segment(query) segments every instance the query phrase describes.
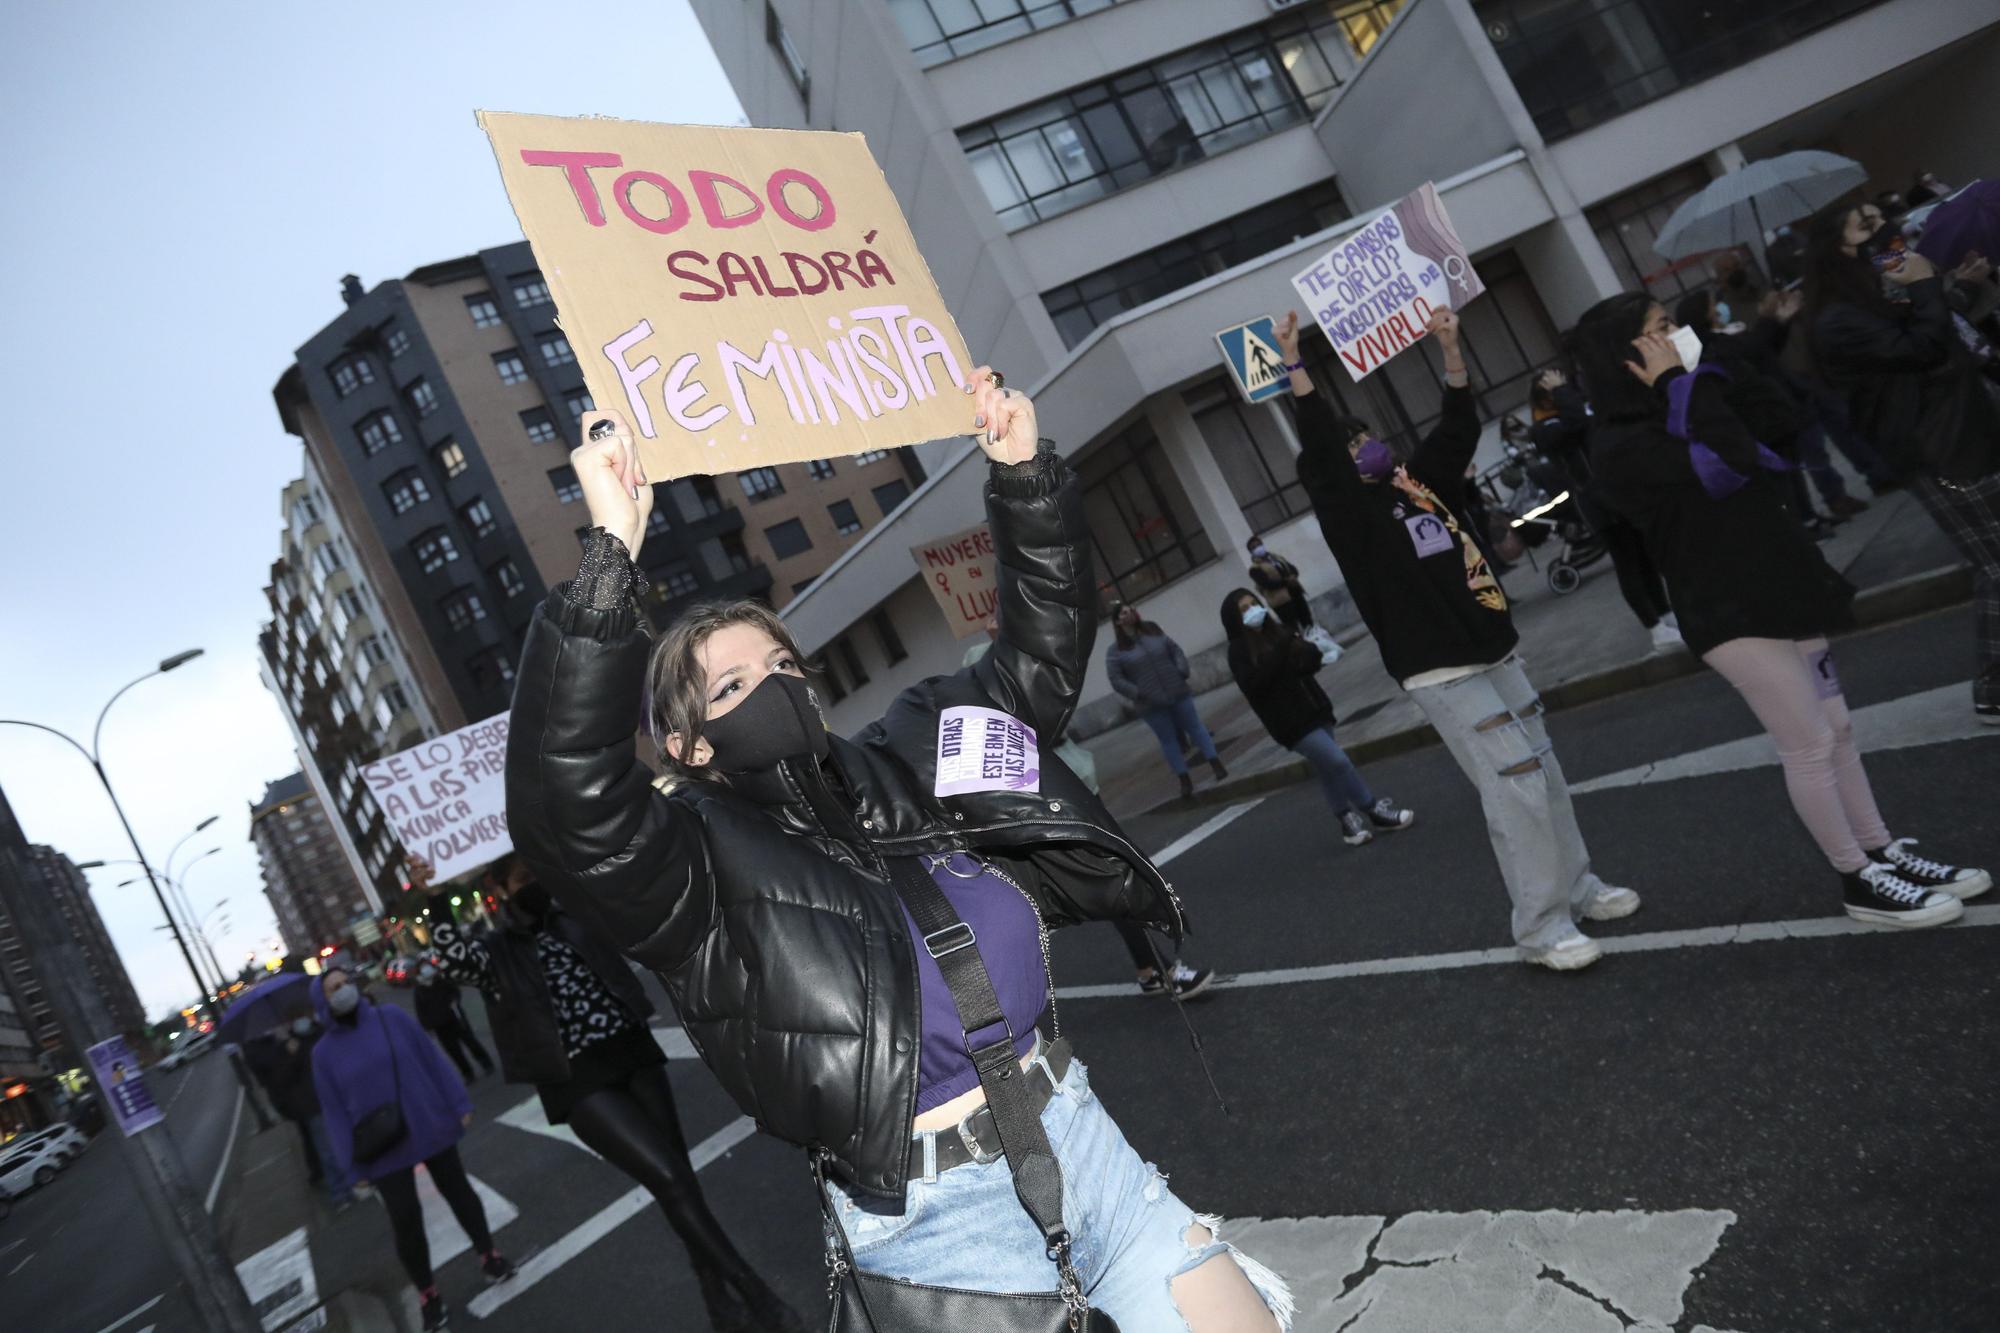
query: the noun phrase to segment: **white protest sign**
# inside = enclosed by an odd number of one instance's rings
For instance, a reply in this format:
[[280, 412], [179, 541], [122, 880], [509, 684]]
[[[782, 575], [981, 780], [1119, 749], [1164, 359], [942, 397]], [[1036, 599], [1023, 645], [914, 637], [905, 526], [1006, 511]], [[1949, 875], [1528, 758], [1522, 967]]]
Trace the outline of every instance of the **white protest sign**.
[[941, 797], [992, 791], [1040, 792], [1039, 749], [1036, 733], [1028, 724], [1005, 712], [974, 706], [955, 706], [945, 709], [940, 718], [934, 795]]
[[1485, 290], [1452, 226], [1433, 183], [1427, 183], [1347, 235], [1291, 280], [1356, 383], [1425, 336], [1429, 317], [1439, 306], [1460, 309]]
[[504, 773], [510, 714], [503, 713], [427, 741], [364, 767], [363, 778], [405, 851], [429, 862], [439, 883], [491, 861], [513, 850], [506, 817]]

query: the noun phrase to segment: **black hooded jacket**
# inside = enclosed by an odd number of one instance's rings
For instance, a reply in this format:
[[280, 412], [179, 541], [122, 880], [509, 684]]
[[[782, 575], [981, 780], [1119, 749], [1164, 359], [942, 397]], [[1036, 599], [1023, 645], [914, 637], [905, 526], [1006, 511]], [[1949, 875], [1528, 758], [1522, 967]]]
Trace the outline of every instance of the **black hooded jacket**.
[[[603, 611], [571, 583], [558, 586], [530, 626], [513, 705], [507, 772], [509, 823], [515, 844], [556, 899], [604, 929], [624, 952], [658, 972], [694, 1045], [739, 1106], [769, 1134], [825, 1154], [829, 1169], [856, 1190], [901, 1198], [917, 1088], [921, 1006], [914, 947], [883, 858], [965, 848], [1017, 880], [1049, 927], [1102, 918], [1151, 924], [1178, 938], [1185, 924], [1173, 890], [1083, 783], [1054, 756], [1087, 672], [1096, 625], [1096, 588], [1080, 486], [1061, 459], [1046, 447], [1031, 462], [992, 470], [985, 498], [998, 561], [999, 640], [974, 666], [909, 687], [853, 741], [832, 737], [826, 761], [796, 758], [728, 783], [688, 781], [663, 794], [634, 753], [634, 729], [650, 645], [631, 598]], [[941, 798], [934, 795], [940, 715], [954, 705], [1000, 709], [1028, 723], [1042, 739], [1038, 790], [987, 791]]]
[[1315, 677], [1323, 665], [1322, 653], [1274, 615], [1255, 631], [1245, 626], [1235, 606], [1247, 591], [1233, 590], [1223, 603], [1220, 616], [1228, 641], [1228, 660], [1232, 675], [1255, 714], [1275, 741], [1289, 748], [1319, 728], [1335, 724], [1335, 708]]

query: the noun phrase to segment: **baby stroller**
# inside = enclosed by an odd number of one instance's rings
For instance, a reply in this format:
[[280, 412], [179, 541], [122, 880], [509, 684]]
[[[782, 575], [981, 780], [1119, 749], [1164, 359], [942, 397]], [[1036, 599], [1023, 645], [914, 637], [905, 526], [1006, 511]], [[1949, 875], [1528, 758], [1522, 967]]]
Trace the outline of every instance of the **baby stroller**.
[[1507, 492], [1499, 507], [1513, 531], [1521, 537], [1531, 563], [1540, 568], [1533, 551], [1553, 538], [1560, 544], [1544, 571], [1548, 587], [1557, 595], [1568, 595], [1581, 586], [1584, 570], [1606, 556], [1608, 548], [1587, 519], [1579, 493], [1564, 468], [1531, 448], [1522, 448], [1510, 440], [1505, 442], [1506, 458], [1483, 479], [1497, 495], [1503, 486]]

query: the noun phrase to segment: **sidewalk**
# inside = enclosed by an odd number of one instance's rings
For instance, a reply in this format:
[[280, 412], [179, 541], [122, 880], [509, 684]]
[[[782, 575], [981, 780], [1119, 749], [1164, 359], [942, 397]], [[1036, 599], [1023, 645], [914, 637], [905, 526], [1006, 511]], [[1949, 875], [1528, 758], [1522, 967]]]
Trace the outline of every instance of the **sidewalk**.
[[[1542, 572], [1524, 560], [1504, 576], [1528, 670], [1552, 712], [1702, 670], [1689, 653], [1653, 654], [1649, 638], [1624, 603], [1607, 558], [1588, 568], [1582, 588], [1564, 597], [1551, 593]], [[1224, 803], [1309, 779], [1306, 763], [1270, 739], [1232, 682], [1198, 695], [1197, 705], [1231, 776], [1216, 784], [1198, 759], [1192, 766], [1198, 790], [1192, 800], [1184, 800], [1149, 728], [1135, 718], [1083, 742], [1097, 762], [1104, 799], [1113, 814], [1125, 819], [1166, 806]], [[1862, 624], [1879, 623], [1967, 600], [1971, 574], [1913, 496], [1899, 492], [1871, 500], [1869, 510], [1841, 527], [1822, 550], [1861, 590], [1855, 610]], [[1318, 676], [1338, 715], [1337, 735], [1357, 764], [1388, 757], [1435, 741], [1422, 713], [1387, 675], [1367, 629], [1358, 625], [1338, 637], [1348, 653]], [[1533, 553], [1545, 566], [1553, 544]]]

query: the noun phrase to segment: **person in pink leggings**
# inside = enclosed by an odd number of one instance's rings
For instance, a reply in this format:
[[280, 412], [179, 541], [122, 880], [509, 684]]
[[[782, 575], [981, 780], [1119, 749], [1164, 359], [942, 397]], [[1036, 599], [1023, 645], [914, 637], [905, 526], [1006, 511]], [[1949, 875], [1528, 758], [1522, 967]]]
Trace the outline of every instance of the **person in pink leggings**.
[[1826, 636], [1851, 624], [1854, 590], [1782, 509], [1782, 460], [1753, 437], [1724, 401], [1728, 370], [1700, 362], [1699, 340], [1643, 293], [1610, 298], [1584, 313], [1573, 341], [1595, 419], [1591, 452], [1602, 499], [1639, 529], [1664, 577], [1688, 647], [1736, 688], [1776, 744], [1794, 811], [1841, 878], [1846, 913], [1857, 920], [1902, 928], [1939, 925], [1963, 915], [1963, 901], [1992, 887], [1988, 872], [1949, 865], [1921, 854], [1914, 838], [1895, 838], [1883, 821], [1852, 738], [1851, 720]]

